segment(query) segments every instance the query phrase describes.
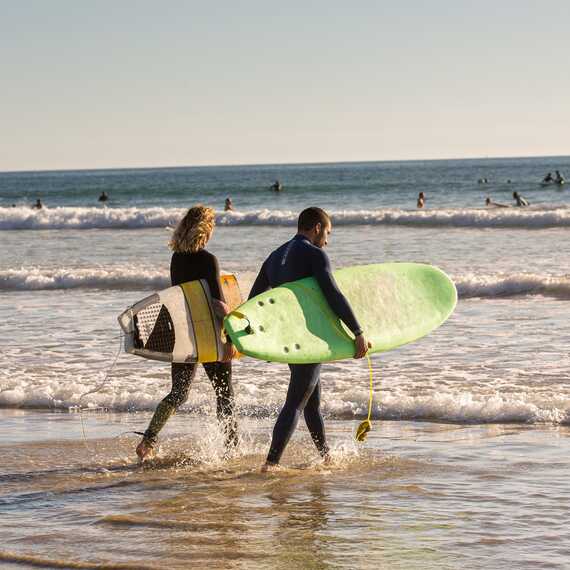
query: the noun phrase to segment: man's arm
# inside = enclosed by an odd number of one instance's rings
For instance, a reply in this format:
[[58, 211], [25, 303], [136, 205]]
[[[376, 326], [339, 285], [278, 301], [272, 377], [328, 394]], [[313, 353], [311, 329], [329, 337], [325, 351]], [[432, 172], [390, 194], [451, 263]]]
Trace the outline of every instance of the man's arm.
[[362, 329], [356, 318], [350, 305], [347, 300], [338, 287], [333, 275], [332, 270], [328, 256], [324, 251], [320, 250], [314, 252], [314, 256], [312, 264], [313, 274], [331, 308], [353, 333], [356, 336], [362, 334]]
[[271, 287], [270, 286], [269, 282], [266, 269], [267, 261], [265, 261], [261, 268], [259, 273], [252, 287], [248, 297], [248, 300], [262, 293]]

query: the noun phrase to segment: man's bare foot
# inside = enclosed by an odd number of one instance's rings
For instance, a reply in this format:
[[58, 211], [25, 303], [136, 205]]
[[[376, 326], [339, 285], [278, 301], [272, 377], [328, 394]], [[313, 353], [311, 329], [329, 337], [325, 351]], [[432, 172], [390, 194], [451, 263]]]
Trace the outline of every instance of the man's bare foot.
[[261, 468], [261, 473], [264, 473], [276, 471], [280, 468], [279, 464], [270, 463], [266, 462]]
[[333, 459], [331, 455], [328, 453], [326, 453], [323, 457], [323, 465], [328, 466], [332, 464], [333, 463]]
[[147, 441], [148, 440], [143, 439], [138, 445], [136, 449], [136, 453], [141, 463], [146, 460], [151, 459], [154, 454], [154, 448], [152, 444]]

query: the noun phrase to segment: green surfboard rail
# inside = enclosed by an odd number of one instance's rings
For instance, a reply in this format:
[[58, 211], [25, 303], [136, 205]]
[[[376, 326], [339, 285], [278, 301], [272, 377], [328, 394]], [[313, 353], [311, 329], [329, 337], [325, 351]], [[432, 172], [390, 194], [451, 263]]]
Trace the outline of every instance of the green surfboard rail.
[[[225, 330], [238, 350], [242, 353], [261, 360], [296, 364], [326, 362], [354, 357], [354, 336], [332, 311], [314, 278], [310, 277], [282, 285], [261, 294], [243, 304], [224, 319]], [[371, 353], [384, 352], [419, 339], [441, 325], [452, 314], [457, 302], [457, 292], [454, 284], [444, 272], [434, 266], [415, 263], [384, 263], [346, 268], [333, 272], [337, 284], [350, 303], [367, 339], [372, 344]]]

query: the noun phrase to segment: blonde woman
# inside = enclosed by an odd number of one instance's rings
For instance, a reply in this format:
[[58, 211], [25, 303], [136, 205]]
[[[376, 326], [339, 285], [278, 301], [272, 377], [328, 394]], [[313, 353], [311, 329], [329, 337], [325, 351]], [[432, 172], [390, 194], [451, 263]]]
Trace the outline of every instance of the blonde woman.
[[[221, 299], [219, 266], [216, 256], [204, 249], [214, 230], [215, 220], [215, 211], [211, 208], [199, 205], [191, 207], [175, 229], [169, 245], [173, 252], [170, 268], [172, 286], [189, 281], [204, 279], [208, 282], [214, 302], [216, 313], [220, 316], [227, 314], [228, 308]], [[197, 363], [172, 363], [172, 388], [169, 394], [160, 402], [142, 439], [136, 449], [136, 453], [141, 461], [151, 456], [156, 445], [159, 433], [171, 415], [187, 400], [189, 389], [197, 368]], [[223, 427], [228, 449], [237, 445], [237, 428], [234, 416], [234, 395], [231, 381], [232, 377], [231, 359], [232, 351], [230, 345], [224, 362], [204, 363], [203, 366], [213, 386], [217, 401], [217, 417]]]

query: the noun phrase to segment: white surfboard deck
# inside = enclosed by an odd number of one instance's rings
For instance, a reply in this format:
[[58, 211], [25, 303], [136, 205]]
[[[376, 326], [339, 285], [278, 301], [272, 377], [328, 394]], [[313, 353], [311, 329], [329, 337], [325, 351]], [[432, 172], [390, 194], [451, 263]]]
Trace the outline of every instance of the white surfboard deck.
[[[125, 334], [124, 348], [127, 353], [154, 360], [177, 363], [206, 362], [220, 361], [225, 345], [222, 333], [222, 320], [215, 316], [209, 286], [205, 280], [199, 280], [171, 287], [148, 296], [131, 306], [118, 317], [119, 323]], [[222, 275], [220, 284], [223, 298], [232, 309], [241, 304], [241, 296], [235, 275]]]

